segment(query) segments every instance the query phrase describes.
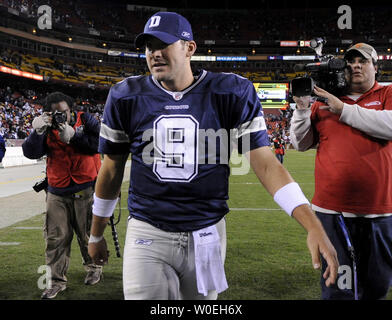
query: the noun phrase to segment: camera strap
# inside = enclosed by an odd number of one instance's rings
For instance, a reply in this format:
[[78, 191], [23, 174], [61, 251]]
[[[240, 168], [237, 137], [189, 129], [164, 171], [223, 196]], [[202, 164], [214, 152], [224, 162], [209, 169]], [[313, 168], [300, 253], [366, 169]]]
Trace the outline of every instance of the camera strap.
[[350, 253], [352, 261], [353, 266], [354, 284], [354, 299], [358, 301], [358, 293], [357, 282], [358, 284], [357, 277], [357, 272], [355, 254], [354, 247], [351, 240], [350, 239], [349, 232], [347, 228], [342, 215], [338, 215], [338, 222], [341, 229], [344, 235], [346, 242], [348, 250]]

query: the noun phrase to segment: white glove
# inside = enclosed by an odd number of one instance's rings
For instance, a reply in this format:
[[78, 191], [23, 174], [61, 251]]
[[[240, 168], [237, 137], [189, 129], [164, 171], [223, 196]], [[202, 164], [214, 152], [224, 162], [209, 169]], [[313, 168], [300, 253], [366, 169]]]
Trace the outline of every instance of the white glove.
[[60, 140], [68, 145], [75, 133], [75, 130], [66, 122], [65, 123], [59, 124], [59, 132]]
[[41, 116], [34, 118], [33, 123], [32, 121], [32, 126], [39, 135], [42, 135], [47, 129], [47, 128], [51, 126], [51, 116], [45, 113], [44, 112]]

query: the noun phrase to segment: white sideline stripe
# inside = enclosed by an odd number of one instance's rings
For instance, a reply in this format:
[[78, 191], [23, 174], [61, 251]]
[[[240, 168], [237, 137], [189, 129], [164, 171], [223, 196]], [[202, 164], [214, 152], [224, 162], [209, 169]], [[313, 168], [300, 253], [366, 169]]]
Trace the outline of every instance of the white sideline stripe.
[[43, 228], [41, 227], [14, 227], [14, 229], [25, 230], [40, 230]]
[[0, 242], [0, 246], [6, 246], [19, 245], [22, 243], [18, 242]]

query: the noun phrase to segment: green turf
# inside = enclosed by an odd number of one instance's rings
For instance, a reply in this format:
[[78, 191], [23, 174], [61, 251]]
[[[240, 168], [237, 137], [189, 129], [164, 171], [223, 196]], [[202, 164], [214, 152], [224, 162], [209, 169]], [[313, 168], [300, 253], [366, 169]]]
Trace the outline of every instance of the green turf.
[[[220, 295], [218, 299], [320, 299], [319, 272], [312, 269], [311, 260], [306, 245], [306, 233], [298, 223], [281, 211], [267, 211], [233, 210], [227, 216], [227, 230], [228, 246], [225, 266], [229, 289]], [[39, 299], [42, 291], [38, 288], [37, 281], [42, 275], [37, 272], [39, 266], [45, 264], [44, 253], [44, 241], [41, 229], [21, 230], [14, 227], [43, 227], [43, 214], [0, 230], [0, 242], [21, 242], [18, 246], [0, 246], [0, 299]], [[55, 299], [72, 299], [76, 300], [95, 299], [122, 299], [122, 258], [116, 258], [109, 227], [105, 234], [111, 253], [109, 264], [104, 269], [104, 279], [97, 285], [90, 287], [83, 284], [85, 273], [81, 263], [81, 257], [76, 239], [73, 241], [70, 267], [68, 273], [68, 288]], [[230, 194], [229, 207], [234, 208], [279, 208], [273, 200], [262, 187], [253, 173], [242, 176], [230, 176]], [[312, 197], [314, 186], [314, 151], [299, 153], [290, 149], [285, 157], [284, 164], [294, 178], [301, 186], [308, 198]], [[123, 209], [121, 223], [117, 226], [122, 249], [125, 236], [125, 231], [127, 212]], [[127, 183], [122, 186], [123, 195], [127, 195]], [[122, 207], [126, 208], [126, 198], [122, 197]], [[392, 300], [392, 291], [387, 297]]]

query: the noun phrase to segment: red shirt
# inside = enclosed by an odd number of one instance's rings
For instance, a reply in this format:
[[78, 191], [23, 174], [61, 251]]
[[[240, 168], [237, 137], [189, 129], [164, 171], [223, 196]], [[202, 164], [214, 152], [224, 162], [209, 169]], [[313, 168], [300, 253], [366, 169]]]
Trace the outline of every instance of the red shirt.
[[[312, 203], [320, 207], [341, 212], [348, 212], [362, 214], [372, 214], [392, 213], [392, 141], [375, 138], [338, 120], [341, 115], [336, 115], [327, 110], [322, 110], [318, 107], [325, 104], [317, 101], [312, 106], [311, 121], [319, 136], [319, 145], [317, 151], [315, 167], [315, 192]], [[392, 110], [392, 86], [381, 86], [376, 82], [372, 89], [355, 101], [346, 96], [340, 98], [343, 102], [351, 105], [356, 104], [364, 108], [382, 110]]]

